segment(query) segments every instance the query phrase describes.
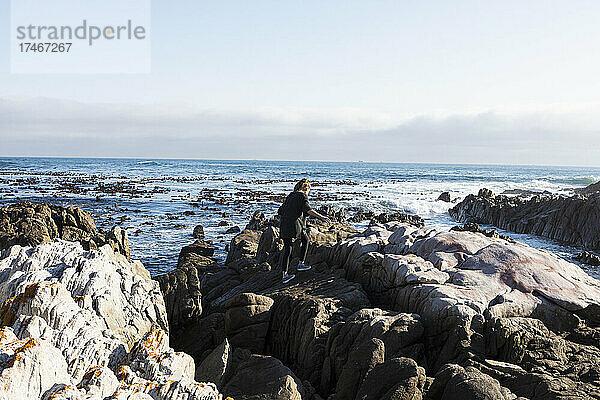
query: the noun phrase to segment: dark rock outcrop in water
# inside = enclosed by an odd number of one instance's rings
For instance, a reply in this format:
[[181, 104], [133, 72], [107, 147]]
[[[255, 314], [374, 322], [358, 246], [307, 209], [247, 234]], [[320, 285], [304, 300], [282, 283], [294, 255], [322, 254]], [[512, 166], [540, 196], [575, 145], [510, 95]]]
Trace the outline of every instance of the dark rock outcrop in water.
[[403, 213], [399, 212], [389, 213], [383, 213], [377, 214], [371, 211], [360, 211], [355, 214], [348, 220], [351, 222], [359, 222], [369, 220], [371, 224], [383, 224], [394, 221], [401, 222], [420, 227], [424, 225], [424, 221], [420, 216], [416, 215]]
[[[311, 240], [308, 261], [314, 267], [284, 286], [277, 263], [281, 249], [276, 219], [256, 213], [244, 231], [231, 241], [228, 262], [221, 268], [198, 270], [203, 313], [180, 329], [181, 336], [172, 338], [174, 348], [191, 353], [198, 364], [214, 365], [222, 393], [240, 399], [421, 399], [432, 400], [461, 399], [498, 399], [561, 400], [571, 398], [600, 398], [600, 283], [572, 264], [553, 255], [501, 237], [497, 232], [484, 230], [471, 223], [449, 232], [438, 232], [420, 224], [394, 221], [381, 224], [374, 222], [362, 234], [339, 222], [329, 225], [309, 222]], [[255, 386], [246, 384], [254, 378]]]
[[528, 233], [556, 240], [566, 244], [577, 246], [592, 250], [600, 250], [600, 192], [595, 191], [584, 195], [578, 194], [570, 197], [547, 195], [549, 196], [534, 196], [530, 198], [495, 195], [487, 189], [481, 189], [477, 195], [469, 195], [461, 202], [449, 210], [451, 216], [461, 222], [471, 222], [496, 226], [517, 233]]
[[76, 207], [64, 207], [48, 204], [35, 204], [28, 202], [22, 202], [9, 205], [0, 208], [0, 251], [14, 245], [34, 246], [57, 239], [80, 242], [85, 249], [97, 249], [108, 243], [114, 250], [129, 258], [130, 250], [127, 232], [119, 227], [115, 227], [107, 233], [102, 233], [97, 230], [96, 225], [89, 213]]
[[444, 192], [440, 194], [440, 195], [437, 199], [438, 201], [442, 201], [450, 203], [451, 201], [451, 197], [449, 192]]

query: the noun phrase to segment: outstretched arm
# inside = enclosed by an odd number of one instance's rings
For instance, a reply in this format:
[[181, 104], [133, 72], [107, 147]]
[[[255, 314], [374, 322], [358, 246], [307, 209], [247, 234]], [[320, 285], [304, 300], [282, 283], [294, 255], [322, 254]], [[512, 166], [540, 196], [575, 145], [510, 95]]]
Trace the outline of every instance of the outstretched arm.
[[327, 223], [331, 223], [331, 221], [328, 217], [324, 216], [317, 212], [311, 209], [307, 211], [308, 215], [309, 215], [321, 220]]

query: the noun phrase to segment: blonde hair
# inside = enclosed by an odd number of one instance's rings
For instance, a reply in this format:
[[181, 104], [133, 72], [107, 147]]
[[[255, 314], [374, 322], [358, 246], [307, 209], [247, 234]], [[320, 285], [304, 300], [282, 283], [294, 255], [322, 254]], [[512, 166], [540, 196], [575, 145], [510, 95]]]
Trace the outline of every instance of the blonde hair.
[[299, 181], [298, 181], [294, 187], [294, 191], [308, 191], [311, 187], [311, 186], [307, 178], [303, 178]]

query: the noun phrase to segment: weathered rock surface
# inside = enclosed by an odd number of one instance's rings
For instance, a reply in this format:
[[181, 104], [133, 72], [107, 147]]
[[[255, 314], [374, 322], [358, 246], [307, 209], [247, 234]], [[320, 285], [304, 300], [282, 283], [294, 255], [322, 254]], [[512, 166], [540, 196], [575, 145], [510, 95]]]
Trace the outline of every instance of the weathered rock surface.
[[169, 345], [167, 319], [163, 300], [158, 285], [138, 261], [131, 262], [105, 245], [97, 251], [85, 251], [79, 243], [58, 240], [31, 248], [17, 245], [3, 251], [0, 260], [0, 317], [2, 328], [0, 335], [1, 381], [0, 398], [41, 399], [84, 399], [113, 397], [119, 399], [135, 398], [145, 392], [153, 399], [165, 399], [185, 398], [189, 399], [210, 398], [218, 399], [220, 395], [213, 384], [199, 384], [193, 380], [195, 371], [193, 358], [183, 353], [176, 353]]
[[513, 197], [502, 195], [495, 195], [487, 189], [481, 189], [477, 196], [473, 195], [468, 196], [449, 211], [452, 217], [462, 222], [472, 222], [491, 225], [517, 233], [529, 233], [557, 240], [564, 243], [585, 248], [591, 250], [600, 250], [600, 193], [596, 191], [585, 194], [577, 194], [570, 197], [547, 195], [541, 196], [537, 195], [529, 198], [517, 196]]
[[439, 201], [447, 202], [450, 203], [451, 201], [451, 196], [449, 192], [442, 192], [437, 199]]
[[197, 239], [193, 244], [186, 246], [181, 250], [178, 261], [178, 267], [172, 271], [153, 278], [159, 282], [167, 310], [169, 326], [173, 333], [177, 333], [185, 325], [202, 314], [202, 295], [200, 289], [200, 281], [203, 271], [215, 269], [216, 264], [211, 257], [214, 253], [214, 249], [210, 243]]
[[[182, 325], [173, 347], [190, 353], [196, 360], [195, 379], [216, 381], [223, 394], [244, 399], [412, 399], [447, 400], [456, 399], [531, 400], [600, 399], [600, 283], [575, 265], [546, 251], [537, 250], [470, 223], [445, 233], [425, 227], [417, 220], [392, 220], [388, 214], [359, 234], [338, 221], [329, 225], [309, 222], [310, 245], [308, 259], [313, 269], [299, 272], [295, 280], [283, 285], [277, 263], [281, 249], [277, 220], [256, 212], [246, 229], [232, 240], [228, 260], [223, 266], [195, 267], [202, 308]], [[494, 197], [492, 193], [483, 190], [481, 196]]]
[[79, 241], [87, 249], [96, 249], [108, 243], [115, 251], [119, 252], [128, 258], [130, 257], [130, 251], [127, 232], [116, 226], [105, 234], [98, 231], [90, 214], [76, 207], [64, 207], [48, 204], [35, 204], [28, 202], [22, 202], [0, 207], [0, 251], [14, 245], [29, 246], [35, 246], [42, 243], [46, 243], [58, 238], [69, 241]]
[[205, 236], [204, 232], [204, 228], [202, 225], [198, 225], [194, 227], [192, 235], [195, 239], [203, 240]]
[[225, 328], [225, 334], [229, 339], [232, 345], [236, 347], [241, 347], [249, 349], [256, 353], [264, 353], [265, 341], [269, 328], [271, 309], [274, 302], [270, 297], [258, 295], [253, 293], [241, 293], [228, 301], [226, 305], [225, 320], [224, 324]]
[[[334, 269], [348, 280], [360, 283], [374, 305], [385, 309], [416, 314], [422, 324], [421, 357], [418, 352], [409, 355], [433, 374], [449, 361], [464, 364], [469, 360], [488, 357], [518, 364], [526, 371], [543, 370], [546, 375], [532, 377], [527, 374], [528, 379], [538, 379], [539, 385], [553, 387], [553, 393], [567, 395], [568, 389], [558, 390], [555, 382], [587, 382], [591, 365], [599, 365], [594, 355], [598, 347], [598, 339], [594, 339], [595, 350], [585, 348], [589, 340], [569, 341], [563, 345], [574, 349], [571, 356], [560, 359], [561, 369], [548, 369], [548, 360], [556, 357], [551, 349], [537, 357], [545, 362], [527, 365], [520, 359], [509, 359], [491, 351], [496, 332], [492, 327], [500, 321], [511, 321], [521, 318], [529, 318], [545, 328], [532, 335], [537, 343], [552, 332], [560, 333], [577, 331], [582, 324], [598, 327], [598, 306], [600, 302], [600, 282], [589, 276], [576, 265], [568, 262], [548, 252], [537, 250], [523, 244], [466, 231], [436, 232], [405, 226], [386, 233], [376, 226], [361, 234], [332, 245], [317, 246], [311, 253], [311, 262]], [[530, 398], [544, 398], [519, 386], [524, 378], [518, 377], [507, 379], [503, 393], [511, 392]], [[332, 360], [341, 357], [333, 356], [327, 359], [333, 375], [341, 373], [341, 367], [331, 368]], [[595, 393], [600, 385], [597, 379], [585, 391]], [[587, 354], [589, 358], [586, 363], [573, 355], [579, 352]], [[580, 373], [567, 375], [567, 371], [582, 369]], [[531, 352], [532, 348], [528, 347], [519, 354]], [[335, 337], [332, 329], [329, 341]]]
[[586, 251], [579, 253], [575, 258], [575, 260], [588, 265], [595, 266], [600, 266], [600, 256], [591, 252]]
[[376, 214], [370, 211], [364, 212], [365, 211], [360, 211], [355, 214], [349, 219], [352, 222], [359, 222], [363, 221], [368, 220], [373, 224], [385, 224], [389, 222], [399, 222], [404, 223], [418, 227], [424, 226], [424, 220], [420, 216], [416, 215], [403, 213], [399, 212], [391, 213], [384, 213]]

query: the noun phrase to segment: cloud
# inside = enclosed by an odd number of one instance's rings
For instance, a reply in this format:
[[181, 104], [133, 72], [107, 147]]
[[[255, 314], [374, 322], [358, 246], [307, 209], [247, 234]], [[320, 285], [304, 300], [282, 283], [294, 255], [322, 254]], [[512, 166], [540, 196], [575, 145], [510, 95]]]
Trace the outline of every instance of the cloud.
[[229, 158], [360, 160], [414, 162], [551, 164], [572, 165], [597, 165], [600, 158], [600, 104], [527, 105], [470, 110], [461, 113], [441, 112], [409, 116], [359, 109], [343, 109], [259, 108], [244, 110], [203, 109], [185, 106], [90, 104], [50, 99], [6, 99], [0, 99], [0, 139], [2, 143], [2, 155], [37, 156], [79, 156]]

